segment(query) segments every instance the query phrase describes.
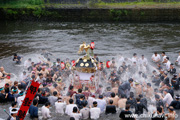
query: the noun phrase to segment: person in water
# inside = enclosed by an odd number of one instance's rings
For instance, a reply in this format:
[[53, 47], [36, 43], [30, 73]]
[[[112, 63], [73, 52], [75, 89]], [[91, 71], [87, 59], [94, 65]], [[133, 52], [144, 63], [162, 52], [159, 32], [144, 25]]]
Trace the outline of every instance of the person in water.
[[21, 64], [22, 58], [15, 53], [14, 56], [13, 61], [16, 61], [16, 64]]

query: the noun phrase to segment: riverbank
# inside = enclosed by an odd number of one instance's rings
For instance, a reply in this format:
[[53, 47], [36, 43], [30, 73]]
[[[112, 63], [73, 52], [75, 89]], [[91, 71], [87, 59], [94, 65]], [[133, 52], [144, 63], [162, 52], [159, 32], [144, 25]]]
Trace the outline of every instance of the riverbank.
[[85, 22], [180, 22], [180, 2], [168, 3], [143, 2], [132, 2], [128, 3], [105, 3], [83, 4], [43, 4], [39, 5], [21, 4], [17, 5], [9, 4], [3, 5], [5, 6], [0, 5], [0, 20], [33, 20], [49, 20], [67, 22], [74, 22], [78, 21]]

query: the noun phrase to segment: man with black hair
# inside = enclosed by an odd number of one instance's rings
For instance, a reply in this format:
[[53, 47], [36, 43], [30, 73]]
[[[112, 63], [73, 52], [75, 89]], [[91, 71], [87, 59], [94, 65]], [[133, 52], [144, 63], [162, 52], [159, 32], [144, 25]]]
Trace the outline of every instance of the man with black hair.
[[163, 56], [162, 61], [162, 63], [166, 63], [166, 57], [167, 57], [165, 53], [166, 52], [162, 52], [162, 58]]
[[113, 100], [109, 100], [109, 105], [106, 106], [105, 114], [111, 114], [109, 113], [115, 114], [116, 112], [116, 107], [117, 106], [113, 105]]
[[164, 104], [162, 100], [158, 94], [155, 94], [156, 106], [157, 107], [162, 107], [160, 106], [164, 107]]
[[81, 117], [82, 116], [77, 107], [73, 107], [73, 110], [70, 116], [75, 118], [75, 120], [79, 120]]
[[132, 117], [133, 115], [133, 114], [130, 110], [130, 105], [128, 104], [127, 103], [124, 111], [123, 109], [120, 113], [119, 118], [122, 120], [134, 120], [136, 119]]
[[169, 61], [169, 57], [166, 57], [165, 64], [166, 62], [166, 70], [169, 71], [170, 69], [171, 62]]
[[76, 91], [74, 91], [74, 86], [72, 85], [69, 86], [69, 91], [68, 91], [70, 95], [71, 98], [75, 93], [76, 95]]
[[158, 63], [159, 62], [161, 58], [159, 54], [156, 53], [158, 52], [154, 52], [154, 54], [152, 56], [152, 61]]
[[12, 102], [11, 105], [11, 107], [9, 107], [9, 111], [11, 114], [11, 110], [17, 107], [17, 102]]
[[121, 96], [118, 102], [118, 109], [119, 107], [122, 111], [122, 108], [124, 110], [126, 105], [127, 99], [124, 95], [121, 95]]
[[92, 93], [90, 92], [88, 87], [85, 87], [85, 89], [83, 93], [82, 93], [86, 98], [87, 100], [89, 96], [91, 96]]
[[59, 115], [64, 115], [64, 110], [66, 106], [66, 102], [61, 99], [63, 98], [58, 98], [57, 102], [55, 102], [55, 107], [56, 113], [61, 114]]
[[80, 99], [81, 96], [85, 98], [84, 94], [82, 94], [82, 89], [78, 89], [78, 93], [75, 95], [76, 101], [76, 105], [77, 103]]
[[103, 95], [99, 95], [99, 98], [95, 100], [97, 103], [97, 107], [101, 109], [101, 113], [105, 111], [106, 103], [106, 101], [102, 98], [104, 98]]
[[38, 100], [34, 99], [33, 101], [33, 105], [30, 105], [29, 111], [30, 117], [30, 118], [34, 120], [38, 120]]
[[79, 100], [78, 98], [76, 101], [76, 103], [79, 109], [82, 109], [83, 107], [82, 103], [84, 102], [87, 103], [87, 102], [84, 97], [84, 96], [81, 95]]
[[80, 112], [82, 115], [82, 119], [88, 119], [90, 116], [90, 110], [87, 106], [86, 108], [87, 104], [85, 101], [83, 102], [82, 103], [83, 108], [80, 110]]
[[177, 74], [173, 74], [173, 78], [171, 79], [171, 83], [174, 89], [175, 90], [179, 90], [179, 82], [180, 82], [177, 76]]
[[42, 107], [41, 111], [42, 109], [42, 115], [44, 119], [47, 119], [51, 117], [49, 107], [50, 109], [50, 104], [51, 106], [50, 102], [46, 102], [48, 103], [45, 103], [44, 107], [43, 105]]
[[118, 104], [119, 98], [113, 91], [111, 94], [111, 97], [107, 100], [111, 101], [109, 100], [113, 100], [113, 104], [111, 105], [115, 105], [117, 108]]
[[95, 119], [95, 120], [99, 118], [101, 113], [101, 109], [97, 107], [98, 105], [98, 104], [95, 100], [93, 103], [93, 108], [90, 107], [90, 117], [91, 119]]
[[171, 95], [168, 91], [168, 89], [164, 89], [166, 90], [163, 90], [164, 95], [165, 95], [163, 99], [163, 103], [167, 106], [171, 104], [170, 103], [174, 100], [173, 99]]
[[48, 98], [44, 96], [42, 96], [42, 89], [40, 88], [39, 87], [38, 92], [35, 97], [36, 98], [37, 98], [39, 102], [37, 103], [40, 104], [46, 104], [44, 103], [48, 102]]
[[172, 85], [168, 84], [167, 87], [169, 93], [171, 94], [172, 98], [174, 98], [174, 91], [171, 86]]
[[165, 120], [165, 116], [164, 112], [163, 107], [157, 107], [157, 115], [155, 117], [155, 112], [153, 112], [151, 120]]
[[16, 61], [16, 64], [20, 64], [22, 60], [22, 58], [15, 53], [14, 56], [13, 61]]
[[[135, 108], [135, 107], [137, 103], [135, 98], [134, 97], [134, 93], [132, 92], [130, 92], [130, 97], [127, 99], [126, 104], [129, 104], [131, 108]], [[126, 96], [125, 95], [125, 97], [126, 97]]]
[[53, 93], [53, 97], [52, 95], [48, 97], [48, 101], [50, 102], [52, 106], [54, 106], [56, 101], [58, 100], [58, 96], [57, 91], [54, 91]]
[[39, 83], [43, 83], [47, 80], [43, 77], [43, 74], [41, 73], [39, 73], [37, 78], [36, 81], [38, 81]]
[[180, 108], [180, 96], [178, 95], [175, 96], [175, 100], [173, 100], [169, 106], [172, 106], [174, 109], [179, 110]]
[[146, 106], [142, 103], [140, 102], [140, 98], [136, 98], [137, 103], [135, 109], [135, 114], [141, 115], [142, 113], [143, 115], [143, 109], [145, 109], [148, 113], [148, 110]]
[[170, 66], [170, 70], [167, 71], [172, 75], [176, 73], [176, 68], [175, 68], [173, 63], [171, 63]]
[[133, 82], [133, 80], [131, 77], [129, 80], [121, 84], [118, 89], [118, 94], [121, 95], [128, 95], [125, 97], [130, 96], [125, 93], [129, 93], [130, 90]]
[[20, 120], [18, 116], [17, 117], [18, 109], [15, 108], [11, 110], [11, 117], [10, 117], [6, 120]]
[[139, 95], [140, 101], [140, 103], [144, 104], [147, 108], [147, 99], [145, 97], [144, 98], [142, 94]]
[[73, 99], [71, 99], [70, 98], [69, 103], [66, 107], [65, 113], [70, 116], [72, 112], [74, 107], [77, 107], [76, 103], [75, 105]]

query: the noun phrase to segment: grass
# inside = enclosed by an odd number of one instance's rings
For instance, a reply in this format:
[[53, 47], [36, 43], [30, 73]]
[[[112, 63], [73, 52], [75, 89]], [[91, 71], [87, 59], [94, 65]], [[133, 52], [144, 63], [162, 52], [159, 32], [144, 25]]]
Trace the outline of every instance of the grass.
[[43, 0], [17, 0], [13, 2], [9, 2], [5, 4], [0, 3], [0, 8], [41, 8], [46, 6], [46, 7], [63, 8], [71, 8], [76, 7], [76, 8], [80, 7], [89, 8], [110, 8], [108, 9], [117, 8], [180, 8], [180, 2], [169, 2], [165, 3], [157, 2], [132, 2], [114, 3], [103, 3], [105, 2], [93, 3], [94, 4], [90, 3], [85, 5], [83, 4], [56, 4], [44, 3]]

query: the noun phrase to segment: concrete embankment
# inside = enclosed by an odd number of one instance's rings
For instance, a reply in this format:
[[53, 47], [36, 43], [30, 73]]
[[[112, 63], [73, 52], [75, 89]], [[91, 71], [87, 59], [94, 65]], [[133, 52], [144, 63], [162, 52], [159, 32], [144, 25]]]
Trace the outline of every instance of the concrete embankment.
[[130, 8], [110, 9], [84, 9], [86, 8], [82, 9], [74, 8], [76, 9], [68, 8], [19, 8], [0, 8], [0, 20], [46, 20], [68, 22], [180, 22], [180, 8]]

